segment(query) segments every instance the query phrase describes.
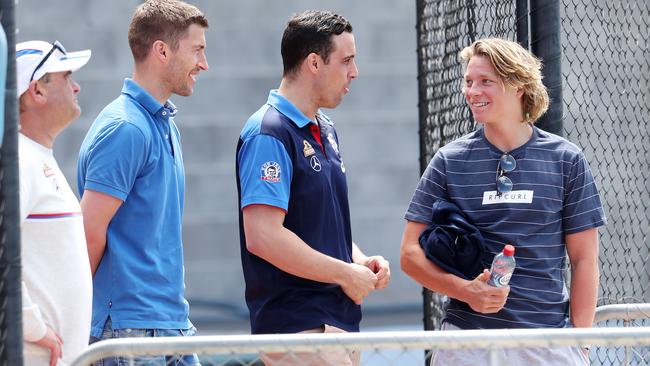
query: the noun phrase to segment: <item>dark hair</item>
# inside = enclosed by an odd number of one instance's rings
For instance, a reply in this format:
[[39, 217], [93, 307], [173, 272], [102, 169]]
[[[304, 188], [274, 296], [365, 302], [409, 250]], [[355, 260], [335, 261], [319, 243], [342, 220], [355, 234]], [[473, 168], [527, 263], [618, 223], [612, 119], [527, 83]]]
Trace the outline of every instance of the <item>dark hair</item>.
[[129, 28], [128, 35], [128, 40], [135, 62], [144, 60], [147, 56], [152, 45], [157, 40], [161, 40], [170, 45], [172, 50], [176, 50], [179, 44], [179, 40], [186, 34], [187, 30], [191, 24], [196, 24], [204, 28], [208, 28], [208, 22], [204, 15], [199, 9], [194, 6], [178, 0], [147, 0], [134, 11]]
[[283, 63], [283, 76], [287, 76], [296, 72], [303, 60], [311, 53], [317, 53], [327, 64], [330, 53], [334, 50], [331, 37], [346, 32], [352, 33], [352, 26], [343, 16], [327, 11], [319, 11], [309, 10], [294, 16], [290, 19], [284, 31], [281, 43], [281, 52]]

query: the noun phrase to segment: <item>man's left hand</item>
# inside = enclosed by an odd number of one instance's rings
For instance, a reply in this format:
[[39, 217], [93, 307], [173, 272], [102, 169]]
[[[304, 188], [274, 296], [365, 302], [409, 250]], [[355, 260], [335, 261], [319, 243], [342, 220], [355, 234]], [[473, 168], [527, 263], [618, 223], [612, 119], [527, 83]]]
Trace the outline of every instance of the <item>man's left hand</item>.
[[375, 286], [375, 290], [379, 290], [383, 289], [387, 287], [391, 277], [390, 270], [390, 264], [384, 257], [380, 256], [369, 256], [362, 264], [371, 270], [375, 273], [377, 277], [377, 281]]

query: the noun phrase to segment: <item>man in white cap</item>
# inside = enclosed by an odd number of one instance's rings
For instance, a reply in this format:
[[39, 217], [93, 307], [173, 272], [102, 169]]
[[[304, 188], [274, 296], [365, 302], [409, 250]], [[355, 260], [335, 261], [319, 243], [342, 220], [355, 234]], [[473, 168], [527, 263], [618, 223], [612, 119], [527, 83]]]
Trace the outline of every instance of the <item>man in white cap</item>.
[[69, 363], [87, 347], [89, 337], [92, 301], [92, 280], [88, 258], [82, 217], [79, 202], [70, 188], [53, 155], [53, 143], [58, 134], [81, 114], [76, 95], [81, 89], [70, 75], [87, 63], [92, 55], [90, 50], [68, 53], [59, 42], [28, 41], [16, 45], [17, 89], [20, 117], [19, 151], [22, 277], [24, 365], [63, 365]]

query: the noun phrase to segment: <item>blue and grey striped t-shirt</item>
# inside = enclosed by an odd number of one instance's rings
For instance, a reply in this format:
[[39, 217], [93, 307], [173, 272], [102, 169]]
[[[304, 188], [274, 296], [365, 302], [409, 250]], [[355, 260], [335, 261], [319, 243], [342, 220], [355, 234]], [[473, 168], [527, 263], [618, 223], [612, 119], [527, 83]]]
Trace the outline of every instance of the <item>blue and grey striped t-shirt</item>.
[[514, 182], [512, 191], [499, 197], [496, 191], [497, 165], [503, 152], [487, 141], [481, 128], [441, 148], [430, 162], [420, 181], [405, 215], [406, 220], [431, 224], [432, 204], [437, 198], [451, 201], [461, 208], [468, 218], [481, 232], [485, 239], [486, 251], [482, 264], [488, 269], [494, 255], [501, 251], [504, 245], [509, 243], [515, 246], [516, 268], [510, 282], [511, 289], [505, 307], [497, 314], [483, 314], [475, 312], [465, 303], [451, 298], [445, 320], [462, 328], [516, 328], [565, 327], [568, 318], [569, 298], [564, 278], [566, 252], [565, 235], [604, 225], [605, 217], [591, 171], [583, 154], [577, 146], [560, 137], [534, 127], [532, 137], [527, 143], [508, 153], [516, 159], [516, 168], [506, 175]]

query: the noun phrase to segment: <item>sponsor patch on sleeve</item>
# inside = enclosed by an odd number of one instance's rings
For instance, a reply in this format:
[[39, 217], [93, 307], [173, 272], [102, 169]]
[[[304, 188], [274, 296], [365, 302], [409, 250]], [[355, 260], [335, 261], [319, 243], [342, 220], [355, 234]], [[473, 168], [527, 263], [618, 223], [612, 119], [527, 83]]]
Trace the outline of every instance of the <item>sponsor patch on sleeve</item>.
[[261, 180], [269, 182], [274, 183], [280, 182], [281, 172], [281, 168], [278, 163], [273, 161], [269, 161], [262, 164], [261, 169]]

